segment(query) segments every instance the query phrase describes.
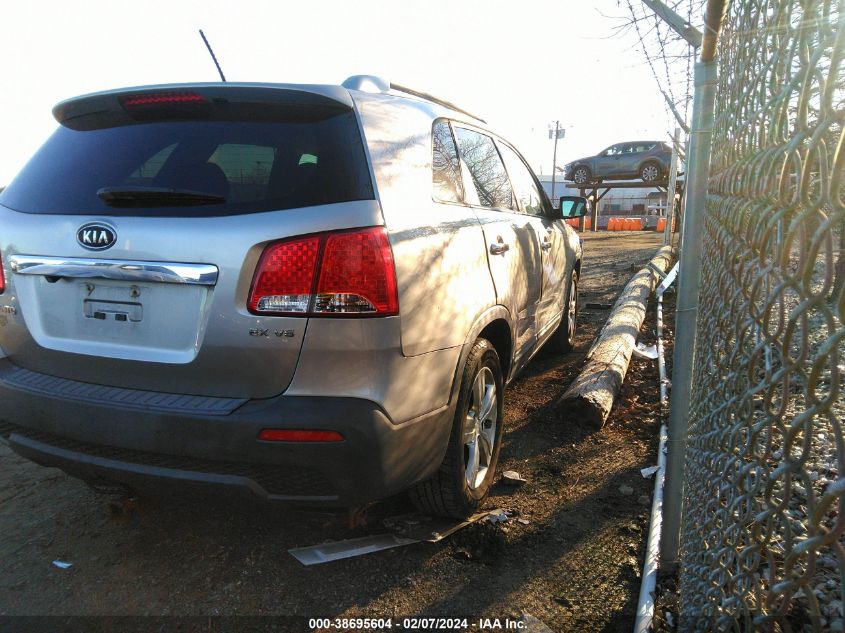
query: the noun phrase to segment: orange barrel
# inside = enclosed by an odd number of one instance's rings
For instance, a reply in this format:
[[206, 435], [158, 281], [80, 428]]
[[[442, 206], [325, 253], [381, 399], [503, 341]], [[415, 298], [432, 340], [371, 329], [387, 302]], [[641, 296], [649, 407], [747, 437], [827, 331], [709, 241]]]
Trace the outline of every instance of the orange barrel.
[[660, 233], [661, 233], [665, 231], [666, 222], [666, 218], [664, 217], [660, 217], [657, 222], [656, 231]]
[[633, 219], [631, 218], [625, 218], [625, 224], [624, 228], [629, 231], [634, 229], [633, 223]]
[[619, 229], [619, 218], [613, 217], [609, 219], [609, 227], [608, 225], [609, 230], [615, 231]]
[[635, 230], [642, 231], [644, 227], [644, 222], [643, 218], [636, 218], [635, 221]]
[[592, 219], [590, 218], [585, 218], [585, 230], [590, 230], [592, 227]]

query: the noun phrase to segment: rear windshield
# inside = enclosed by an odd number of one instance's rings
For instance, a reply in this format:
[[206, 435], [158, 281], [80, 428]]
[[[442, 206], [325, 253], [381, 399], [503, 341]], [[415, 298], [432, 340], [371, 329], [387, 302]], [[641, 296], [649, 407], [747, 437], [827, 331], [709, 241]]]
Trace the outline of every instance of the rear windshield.
[[[136, 216], [209, 216], [243, 214], [375, 198], [358, 125], [351, 111], [336, 112], [319, 120], [293, 116], [291, 122], [209, 121], [155, 121], [100, 129], [76, 130], [60, 126], [0, 196], [0, 203], [20, 212], [69, 215], [96, 214]], [[101, 189], [123, 192], [159, 188], [210, 194], [200, 201], [164, 199], [148, 206], [143, 201], [128, 208], [106, 203], [98, 193]]]

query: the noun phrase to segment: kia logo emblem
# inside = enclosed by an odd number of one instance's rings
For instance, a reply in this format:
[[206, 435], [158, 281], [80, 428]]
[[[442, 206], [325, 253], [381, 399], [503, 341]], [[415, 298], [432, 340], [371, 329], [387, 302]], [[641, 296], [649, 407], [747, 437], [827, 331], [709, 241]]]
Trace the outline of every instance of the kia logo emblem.
[[115, 244], [117, 236], [116, 231], [113, 227], [102, 223], [88, 223], [79, 228], [77, 232], [77, 241], [83, 247], [89, 250], [104, 250], [109, 248]]

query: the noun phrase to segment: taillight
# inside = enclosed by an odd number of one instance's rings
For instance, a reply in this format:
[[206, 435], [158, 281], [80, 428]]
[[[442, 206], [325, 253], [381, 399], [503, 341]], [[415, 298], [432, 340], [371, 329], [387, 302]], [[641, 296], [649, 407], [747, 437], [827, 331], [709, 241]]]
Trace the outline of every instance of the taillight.
[[322, 314], [353, 313], [397, 314], [398, 308], [395, 274], [392, 255], [385, 230], [380, 227], [360, 231], [327, 235], [325, 243], [313, 312]]
[[248, 304], [250, 311], [256, 314], [330, 316], [390, 316], [398, 313], [397, 288], [392, 254], [385, 229], [380, 226], [365, 229], [321, 234], [281, 241], [268, 246], [262, 255], [255, 273]]
[[249, 310], [258, 313], [281, 314], [305, 314], [309, 308], [313, 291], [316, 264], [320, 241], [318, 235], [305, 238], [283, 241], [268, 246], [262, 255], [257, 268], [249, 300]]

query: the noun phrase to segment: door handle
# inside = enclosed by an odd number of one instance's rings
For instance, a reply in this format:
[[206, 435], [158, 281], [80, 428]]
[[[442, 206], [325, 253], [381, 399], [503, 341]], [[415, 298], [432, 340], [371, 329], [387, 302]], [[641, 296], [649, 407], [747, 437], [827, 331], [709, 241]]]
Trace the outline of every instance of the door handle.
[[509, 249], [509, 245], [506, 243], [499, 242], [490, 244], [490, 253], [493, 255], [498, 255], [506, 253]]

